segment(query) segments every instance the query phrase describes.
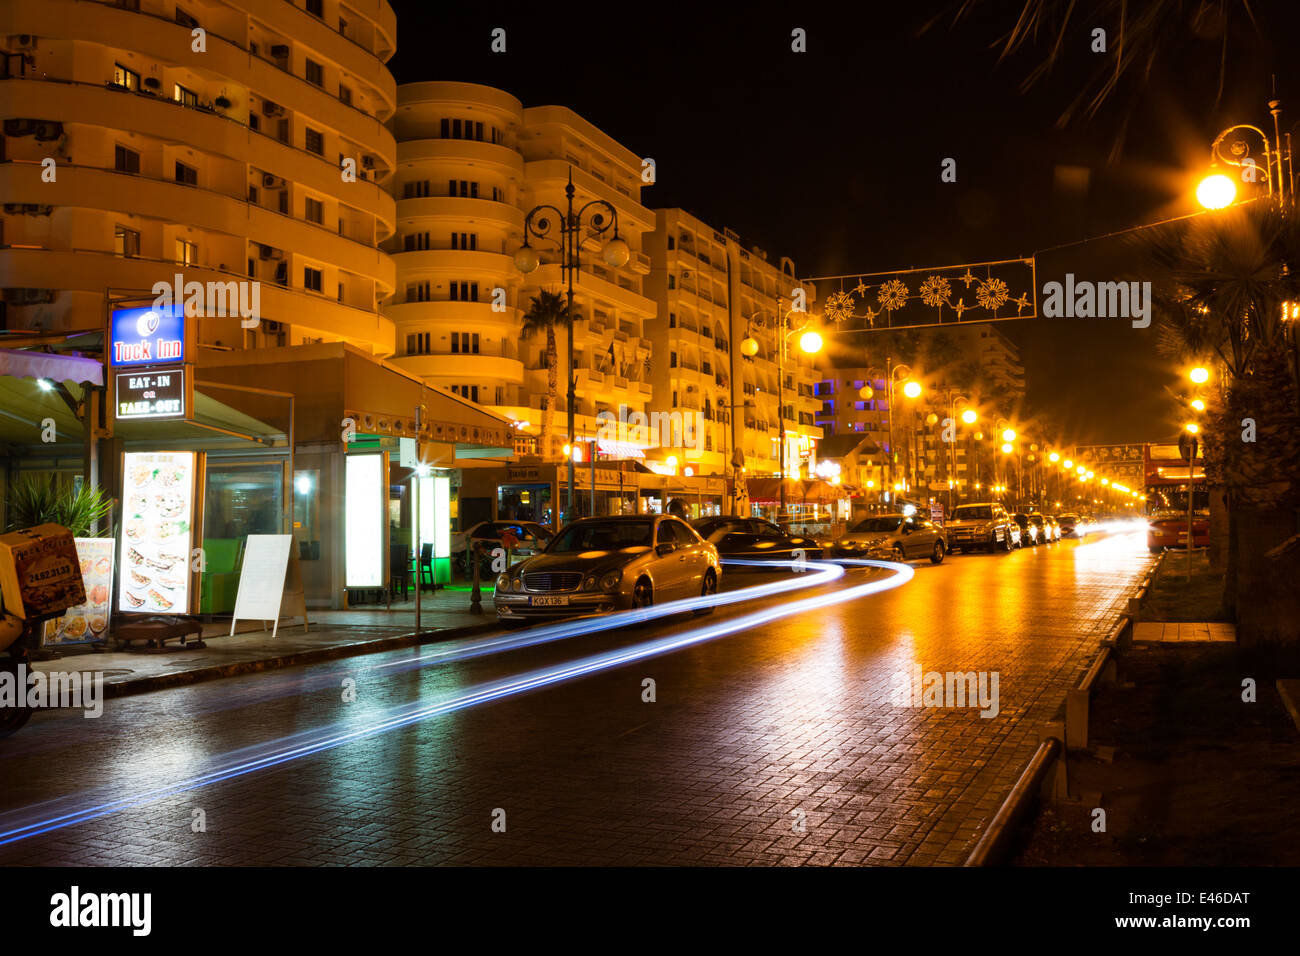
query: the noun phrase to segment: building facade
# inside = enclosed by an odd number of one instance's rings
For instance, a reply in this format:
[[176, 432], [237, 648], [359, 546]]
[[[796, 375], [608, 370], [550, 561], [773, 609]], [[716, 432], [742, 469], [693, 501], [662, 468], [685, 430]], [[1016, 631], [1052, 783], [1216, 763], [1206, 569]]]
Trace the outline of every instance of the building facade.
[[0, 272], [7, 328], [66, 334], [103, 330], [108, 299], [150, 295], [157, 282], [257, 283], [260, 319], [254, 326], [232, 316], [201, 315], [197, 335], [198, 348], [224, 350], [344, 340], [382, 358], [394, 351], [393, 323], [378, 308], [394, 287], [394, 266], [379, 244], [395, 230], [395, 205], [384, 187], [396, 161], [396, 144], [384, 124], [396, 106], [395, 84], [384, 64], [395, 48], [395, 16], [383, 0], [307, 0], [302, 4], [242, 2], [16, 0], [0, 8], [3, 72], [0, 99], [5, 119], [0, 189], [4, 204]]

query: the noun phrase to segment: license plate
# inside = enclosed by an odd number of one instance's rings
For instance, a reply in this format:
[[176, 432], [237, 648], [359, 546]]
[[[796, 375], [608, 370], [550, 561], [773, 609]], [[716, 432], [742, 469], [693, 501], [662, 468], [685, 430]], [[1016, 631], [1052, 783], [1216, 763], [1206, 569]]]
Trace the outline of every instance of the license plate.
[[569, 596], [530, 596], [530, 606], [538, 607], [543, 606], [567, 606], [569, 603]]

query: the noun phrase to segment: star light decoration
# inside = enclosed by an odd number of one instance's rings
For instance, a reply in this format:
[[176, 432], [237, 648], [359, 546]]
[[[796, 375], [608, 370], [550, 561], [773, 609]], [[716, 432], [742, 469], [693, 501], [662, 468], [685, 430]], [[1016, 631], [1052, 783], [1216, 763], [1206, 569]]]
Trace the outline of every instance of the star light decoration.
[[877, 294], [878, 301], [884, 310], [889, 311], [900, 309], [905, 305], [909, 296], [909, 291], [906, 285], [900, 280], [896, 278], [883, 283]]
[[1009, 295], [1007, 284], [1003, 280], [996, 278], [989, 278], [979, 284], [976, 293], [977, 302], [982, 307], [996, 313], [997, 309], [1006, 303]]
[[852, 295], [842, 291], [830, 293], [825, 302], [823, 308], [823, 320], [828, 323], [835, 323], [852, 318], [855, 310], [854, 301]]
[[939, 308], [947, 303], [951, 295], [951, 286], [946, 278], [936, 275], [931, 275], [920, 285], [920, 293], [923, 302], [928, 306]]

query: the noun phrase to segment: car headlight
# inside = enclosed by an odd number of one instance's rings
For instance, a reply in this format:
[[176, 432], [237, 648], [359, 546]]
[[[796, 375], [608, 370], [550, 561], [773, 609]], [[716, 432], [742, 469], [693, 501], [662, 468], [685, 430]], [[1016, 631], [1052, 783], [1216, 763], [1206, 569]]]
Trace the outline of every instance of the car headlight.
[[513, 590], [518, 591], [522, 591], [523, 587], [522, 576], [516, 576], [513, 580]]
[[597, 585], [597, 579], [593, 576], [589, 576], [583, 581], [582, 590], [587, 591], [595, 589]]
[[510, 586], [510, 579], [508, 574], [503, 573], [498, 576], [496, 583], [496, 590], [505, 592], [509, 590]]
[[622, 574], [622, 570], [615, 570], [606, 573], [599, 579], [599, 585], [602, 590], [612, 590], [618, 587], [621, 580]]

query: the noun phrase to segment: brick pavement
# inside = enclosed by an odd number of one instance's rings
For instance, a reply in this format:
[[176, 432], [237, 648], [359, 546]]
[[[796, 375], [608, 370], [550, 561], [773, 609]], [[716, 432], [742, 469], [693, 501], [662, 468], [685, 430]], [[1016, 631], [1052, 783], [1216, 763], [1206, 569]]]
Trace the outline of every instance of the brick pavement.
[[[0, 848], [2, 863], [337, 865], [406, 864], [879, 865], [960, 864], [1037, 744], [1038, 732], [1076, 681], [1150, 560], [1133, 536], [1073, 541], [1001, 555], [959, 556], [938, 567], [920, 565], [906, 587], [557, 686], [460, 711], [291, 763]], [[281, 672], [276, 685], [254, 675], [119, 701], [100, 722], [44, 714], [0, 751], [9, 787], [0, 808], [9, 810], [91, 784], [119, 786], [192, 768], [204, 757], [340, 719], [358, 721], [386, 706], [437, 697], [470, 685], [691, 625], [684, 619], [615, 635], [596, 633], [556, 646], [380, 677], [367, 676], [370, 658], [333, 662], [331, 674], [358, 674], [359, 702], [343, 706], [336, 690], [321, 686], [317, 666]], [[1001, 713], [988, 720], [969, 708], [901, 708], [889, 702], [895, 672], [919, 662], [926, 671], [998, 671]], [[641, 702], [642, 677], [657, 680], [657, 703]], [[207, 832], [190, 831], [193, 808], [207, 813]], [[506, 833], [489, 829], [494, 808], [506, 810]]]

